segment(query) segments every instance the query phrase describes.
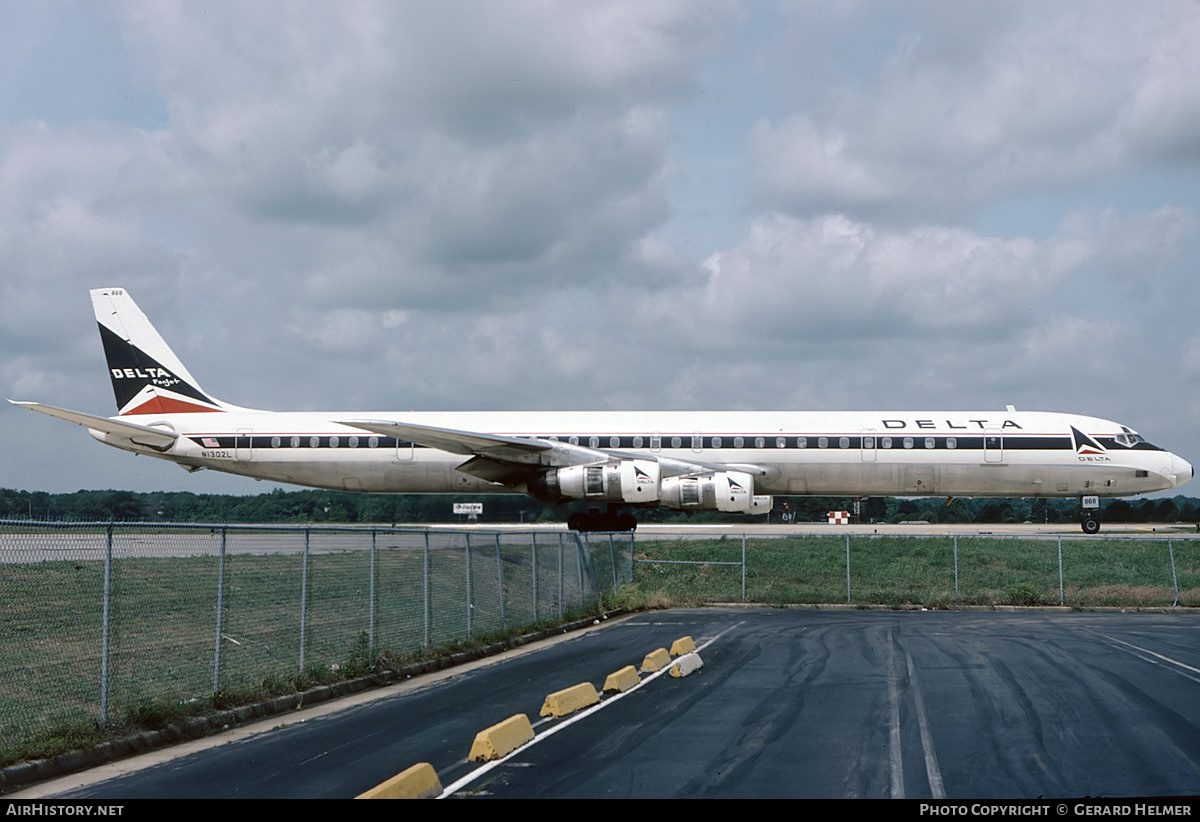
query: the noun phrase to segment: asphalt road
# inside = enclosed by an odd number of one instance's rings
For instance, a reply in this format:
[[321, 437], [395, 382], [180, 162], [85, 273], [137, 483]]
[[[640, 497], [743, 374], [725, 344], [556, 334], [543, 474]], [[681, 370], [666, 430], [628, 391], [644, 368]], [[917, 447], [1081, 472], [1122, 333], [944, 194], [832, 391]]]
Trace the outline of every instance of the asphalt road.
[[[926, 612], [711, 608], [648, 613], [445, 676], [381, 692], [356, 705], [265, 723], [261, 733], [208, 741], [197, 751], [147, 767], [123, 762], [124, 776], [88, 784], [86, 778], [40, 786], [13, 796], [112, 799], [151, 797], [352, 797], [417, 762], [431, 761], [445, 787], [461, 780], [456, 796], [591, 798], [751, 797], [1010, 798], [1200, 794], [1200, 616], [1185, 614]], [[687, 678], [660, 677], [581, 719], [537, 720], [545, 694], [586, 680], [599, 687], [607, 674], [686, 634], [700, 644], [703, 669]], [[522, 711], [535, 723], [535, 741], [484, 772], [465, 760], [476, 731]]]

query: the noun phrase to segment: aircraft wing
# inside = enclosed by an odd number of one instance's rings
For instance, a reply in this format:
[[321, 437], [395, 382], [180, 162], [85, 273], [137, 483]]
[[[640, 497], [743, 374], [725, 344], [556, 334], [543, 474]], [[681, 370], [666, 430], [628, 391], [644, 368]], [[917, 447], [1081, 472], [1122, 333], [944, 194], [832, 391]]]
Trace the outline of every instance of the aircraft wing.
[[[494, 482], [516, 485], [541, 468], [557, 468], [608, 461], [614, 458], [647, 458], [646, 454], [593, 448], [563, 442], [532, 437], [516, 437], [381, 420], [338, 420], [339, 424], [358, 428], [385, 436], [390, 436], [440, 450], [472, 457], [457, 468], [461, 471]], [[769, 473], [760, 465], [720, 465], [656, 455], [664, 476], [675, 476], [709, 472], [734, 468], [758, 475]]]
[[87, 428], [91, 430], [126, 438], [136, 443], [160, 450], [167, 450], [176, 440], [178, 435], [171, 431], [84, 413], [33, 402], [9, 400], [12, 404]]
[[529, 437], [515, 437], [380, 420], [338, 420], [339, 424], [350, 426], [448, 452], [485, 458], [504, 463], [543, 467], [561, 467], [595, 462], [609, 459], [610, 455], [603, 451], [562, 442]]

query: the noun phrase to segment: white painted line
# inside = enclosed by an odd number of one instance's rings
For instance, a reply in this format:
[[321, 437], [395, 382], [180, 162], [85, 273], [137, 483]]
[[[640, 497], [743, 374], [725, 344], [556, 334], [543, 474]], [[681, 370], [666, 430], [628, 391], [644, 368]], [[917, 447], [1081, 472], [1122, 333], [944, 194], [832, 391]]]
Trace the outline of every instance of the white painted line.
[[1156, 659], [1183, 670], [1175, 670], [1181, 675], [1195, 682], [1200, 682], [1200, 669], [1159, 653], [1150, 650], [1096, 631], [1090, 631], [1119, 646], [1123, 646], [1122, 650], [1134, 649], [1129, 652], [1150, 663], [1157, 664]]
[[888, 691], [889, 713], [889, 751], [888, 755], [890, 772], [890, 796], [894, 799], [905, 799], [903, 777], [903, 764], [900, 719], [900, 693], [899, 688], [900, 672], [896, 664], [893, 631], [888, 632]]
[[918, 722], [924, 755], [927, 776], [933, 798], [938, 800], [945, 799], [945, 791], [928, 723], [925, 709], [911, 655], [906, 649], [905, 654], [909, 679], [916, 708]]
[[[543, 732], [535, 735], [534, 739], [502, 758], [482, 765], [448, 786], [447, 785], [437, 799], [447, 798], [487, 773], [491, 770], [549, 737], [634, 692], [655, 679], [669, 673], [675, 663], [673, 663], [643, 679], [639, 683], [628, 690], [604, 699], [599, 703], [566, 719], [556, 721], [554, 726]], [[725, 634], [745, 623], [741, 621], [724, 630], [697, 648], [697, 652], [707, 648]]]

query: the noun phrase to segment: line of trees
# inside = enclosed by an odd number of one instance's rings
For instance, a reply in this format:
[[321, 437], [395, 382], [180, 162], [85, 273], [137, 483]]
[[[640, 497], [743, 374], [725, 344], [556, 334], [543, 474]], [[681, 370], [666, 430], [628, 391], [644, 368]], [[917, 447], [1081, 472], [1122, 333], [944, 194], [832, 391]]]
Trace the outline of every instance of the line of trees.
[[[378, 495], [318, 490], [274, 491], [252, 496], [200, 494], [185, 492], [80, 491], [60, 494], [0, 489], [0, 518], [63, 521], [123, 521], [329, 523], [452, 523], [465, 518], [452, 512], [454, 502], [483, 502], [482, 523], [563, 522], [581, 503], [554, 507], [520, 495]], [[1016, 499], [873, 498], [859, 503], [861, 521], [887, 522], [914, 521], [993, 524], [1029, 522], [1063, 523], [1079, 521], [1079, 508], [1077, 499]], [[1105, 522], [1200, 522], [1200, 499], [1180, 496], [1172, 498], [1102, 501]], [[797, 522], [825, 521], [828, 511], [855, 511], [853, 498], [778, 497], [769, 521], [778, 522], [785, 509]], [[762, 521], [764, 516], [742, 517], [706, 513], [686, 514], [651, 508], [637, 515], [644, 522]]]

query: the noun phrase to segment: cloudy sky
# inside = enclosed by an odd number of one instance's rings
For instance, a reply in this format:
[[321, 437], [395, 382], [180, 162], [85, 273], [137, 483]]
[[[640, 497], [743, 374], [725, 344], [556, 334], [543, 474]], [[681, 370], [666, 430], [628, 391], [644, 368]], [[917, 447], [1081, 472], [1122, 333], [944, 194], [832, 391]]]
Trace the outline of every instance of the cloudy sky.
[[[1067, 410], [1119, 420], [1196, 463], [1200, 458], [1200, 9], [1194, 0], [1071, 3], [631, 1], [97, 2], [0, 0], [0, 386], [6, 396], [108, 414], [116, 411], [86, 290], [126, 286], [207, 390], [235, 404], [276, 409], [994, 409]], [[0, 487], [57, 491], [103, 487], [259, 493], [264, 485], [214, 474], [189, 476], [175, 466], [101, 447], [79, 429], [6, 405], [0, 443]]]

